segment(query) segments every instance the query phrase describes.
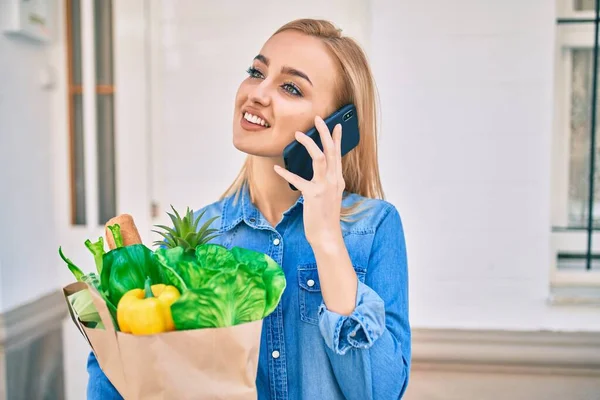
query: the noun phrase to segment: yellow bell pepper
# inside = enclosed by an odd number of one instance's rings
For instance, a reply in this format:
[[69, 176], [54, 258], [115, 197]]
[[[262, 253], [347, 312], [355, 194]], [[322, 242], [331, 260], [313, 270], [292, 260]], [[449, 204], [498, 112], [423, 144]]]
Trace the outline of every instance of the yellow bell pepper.
[[147, 335], [175, 330], [170, 308], [173, 303], [180, 297], [180, 293], [176, 287], [168, 285], [160, 284], [151, 285], [149, 276], [145, 282], [145, 289], [132, 289], [124, 294], [118, 304], [117, 309], [117, 319], [121, 332], [130, 333], [137, 335]]

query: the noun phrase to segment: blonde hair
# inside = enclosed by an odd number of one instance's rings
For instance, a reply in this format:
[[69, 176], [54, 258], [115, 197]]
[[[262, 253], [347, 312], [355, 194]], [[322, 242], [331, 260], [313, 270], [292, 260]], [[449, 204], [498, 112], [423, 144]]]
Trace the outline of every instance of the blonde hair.
[[[294, 30], [320, 39], [337, 62], [339, 69], [339, 78], [337, 84], [336, 108], [346, 104], [352, 103], [356, 106], [359, 123], [360, 141], [358, 146], [342, 158], [343, 175], [345, 183], [345, 190], [351, 193], [355, 193], [367, 198], [376, 198], [383, 199], [384, 195], [379, 173], [377, 145], [377, 101], [376, 88], [370, 67], [365, 54], [358, 43], [350, 37], [342, 36], [341, 31], [328, 21], [311, 19], [299, 19], [288, 23], [278, 29], [272, 36], [288, 30]], [[223, 198], [234, 194], [238, 195], [245, 183], [250, 182], [251, 162], [251, 157], [248, 157], [235, 180], [222, 196]], [[342, 209], [341, 217], [343, 219], [354, 214], [358, 205], [354, 203], [351, 207]]]

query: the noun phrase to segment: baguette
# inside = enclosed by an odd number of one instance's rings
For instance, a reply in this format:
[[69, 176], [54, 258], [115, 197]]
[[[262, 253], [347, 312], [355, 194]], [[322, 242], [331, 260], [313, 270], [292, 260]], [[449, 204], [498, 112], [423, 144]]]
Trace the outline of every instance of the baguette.
[[105, 233], [109, 249], [112, 250], [116, 248], [115, 242], [111, 232], [108, 226], [117, 224], [120, 226], [120, 230], [123, 241], [123, 246], [126, 246], [136, 244], [141, 244], [142, 240], [132, 216], [128, 214], [122, 214], [110, 219], [105, 225]]

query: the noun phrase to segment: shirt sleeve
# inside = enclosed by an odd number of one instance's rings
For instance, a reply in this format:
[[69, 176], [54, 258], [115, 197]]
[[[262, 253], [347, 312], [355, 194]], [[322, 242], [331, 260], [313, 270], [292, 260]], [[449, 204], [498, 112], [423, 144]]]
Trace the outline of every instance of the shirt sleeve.
[[90, 352], [87, 363], [87, 369], [89, 378], [87, 388], [87, 400], [123, 400], [123, 398], [109, 380], [100, 367], [96, 358], [92, 351]]
[[358, 284], [355, 308], [351, 315], [345, 316], [329, 311], [323, 302], [319, 310], [319, 328], [327, 346], [327, 351], [334, 373], [342, 391], [347, 399], [398, 399], [402, 397], [407, 388], [411, 361], [411, 335], [408, 311], [408, 278], [406, 249], [403, 229], [400, 217], [395, 207], [390, 205], [378, 226], [374, 235], [365, 281]]
[[328, 310], [323, 302], [320, 307], [319, 311], [320, 325], [321, 332], [328, 347], [338, 354], [342, 355], [352, 348], [361, 349], [369, 349], [381, 335], [385, 328], [385, 309], [384, 302], [377, 293], [363, 283], [359, 281], [358, 285], [356, 306], [353, 312], [350, 316], [344, 316]]

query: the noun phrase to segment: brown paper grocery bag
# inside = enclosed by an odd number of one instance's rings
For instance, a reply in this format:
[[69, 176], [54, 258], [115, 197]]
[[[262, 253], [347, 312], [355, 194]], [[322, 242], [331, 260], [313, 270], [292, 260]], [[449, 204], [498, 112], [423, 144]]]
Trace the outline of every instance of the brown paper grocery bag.
[[[140, 336], [116, 332], [106, 305], [97, 291], [85, 283], [77, 282], [63, 288], [69, 309], [75, 323], [89, 343], [102, 369], [111, 382], [126, 400], [208, 399], [255, 400], [257, 396], [255, 382], [257, 372], [262, 320], [225, 328], [209, 328], [194, 330], [168, 332], [155, 335]], [[93, 329], [85, 327], [76, 319], [66, 296], [88, 288], [106, 329]]]
[[[63, 288], [64, 297], [66, 301], [72, 320], [86, 339], [95, 355], [102, 369], [113, 385], [117, 388], [125, 399], [124, 392], [119, 387], [126, 387], [121, 360], [117, 336], [113, 326], [109, 311], [101, 297], [94, 288], [83, 282], [75, 282]], [[93, 329], [83, 326], [76, 316], [67, 297], [73, 294], [86, 289], [90, 290], [94, 303], [100, 314], [105, 327], [109, 326], [112, 329]]]

